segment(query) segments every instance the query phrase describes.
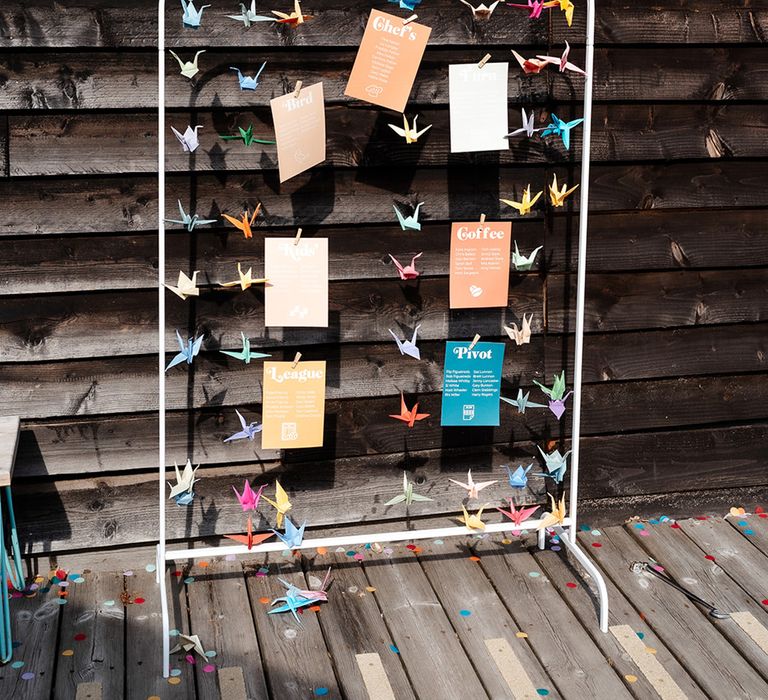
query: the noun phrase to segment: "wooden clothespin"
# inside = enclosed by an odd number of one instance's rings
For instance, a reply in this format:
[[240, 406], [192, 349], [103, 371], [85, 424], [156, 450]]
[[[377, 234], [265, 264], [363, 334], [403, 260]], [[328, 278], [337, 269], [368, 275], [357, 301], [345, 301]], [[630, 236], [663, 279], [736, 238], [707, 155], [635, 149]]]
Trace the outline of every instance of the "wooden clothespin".
[[479, 334], [475, 334], [475, 335], [468, 348], [470, 350], [474, 349], [475, 345], [477, 344], [481, 337]]
[[300, 352], [297, 352], [294, 358], [292, 365], [292, 369], [295, 369], [302, 355]]
[[409, 17], [404, 19], [403, 20], [403, 24], [404, 26], [417, 19], [418, 18], [417, 14], [414, 14]]
[[483, 212], [480, 216], [480, 221], [479, 219], [480, 224], [484, 224], [486, 219], [486, 214], [484, 213]]
[[491, 54], [487, 53], [480, 61], [478, 64], [478, 69], [482, 69], [485, 65], [491, 58]]
[[298, 99], [302, 86], [302, 81], [300, 80], [296, 82], [295, 88], [293, 93], [293, 97], [294, 99]]
[[295, 237], [293, 242], [294, 246], [298, 245], [299, 242], [302, 234], [302, 228], [298, 228], [297, 233]]

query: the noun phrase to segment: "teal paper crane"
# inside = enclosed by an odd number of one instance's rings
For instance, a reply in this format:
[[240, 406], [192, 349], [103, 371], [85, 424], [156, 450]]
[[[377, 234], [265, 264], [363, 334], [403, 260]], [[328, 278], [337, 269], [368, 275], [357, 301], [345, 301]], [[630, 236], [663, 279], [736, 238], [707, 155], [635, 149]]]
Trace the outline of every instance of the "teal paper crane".
[[237, 15], [229, 15], [226, 17], [243, 23], [246, 28], [249, 28], [253, 22], [261, 22], [268, 21], [275, 22], [276, 18], [256, 14], [256, 0], [252, 0], [249, 9], [243, 2], [239, 5], [241, 14]]
[[400, 223], [402, 230], [412, 230], [421, 231], [421, 225], [418, 220], [420, 207], [425, 203], [420, 201], [415, 207], [412, 215], [404, 217], [396, 205], [393, 205], [399, 224]]
[[186, 213], [179, 199], [178, 201], [178, 207], [182, 218], [180, 220], [166, 219], [163, 220], [172, 223], [176, 223], [185, 226], [189, 232], [192, 232], [196, 226], [214, 223], [216, 223], [217, 219], [210, 220], [202, 219], [196, 214], [190, 215]]
[[199, 28], [201, 22], [204, 9], [211, 7], [211, 5], [202, 5], [199, 10], [195, 6], [193, 0], [181, 0], [181, 5], [183, 9], [182, 21], [183, 25], [192, 28]]
[[560, 136], [564, 146], [569, 151], [570, 139], [570, 130], [583, 122], [583, 117], [569, 122], [562, 121], [553, 113], [551, 116], [552, 122], [545, 127], [541, 133], [541, 137], [552, 135]]
[[250, 339], [241, 332], [242, 344], [242, 351], [220, 351], [221, 353], [242, 361], [246, 364], [250, 364], [251, 360], [265, 358], [272, 356], [268, 354], [251, 351]]
[[529, 400], [530, 392], [523, 394], [522, 389], [518, 389], [518, 393], [515, 399], [504, 398], [503, 396], [499, 398], [503, 401], [518, 408], [518, 413], [523, 414], [525, 413], [527, 408], [544, 408], [547, 406]]
[[551, 478], [557, 483], [562, 483], [567, 467], [567, 458], [571, 452], [570, 450], [564, 454], [561, 454], [558, 449], [548, 454], [543, 451], [538, 445], [537, 448], [541, 454], [545, 462], [546, 472], [535, 475]]

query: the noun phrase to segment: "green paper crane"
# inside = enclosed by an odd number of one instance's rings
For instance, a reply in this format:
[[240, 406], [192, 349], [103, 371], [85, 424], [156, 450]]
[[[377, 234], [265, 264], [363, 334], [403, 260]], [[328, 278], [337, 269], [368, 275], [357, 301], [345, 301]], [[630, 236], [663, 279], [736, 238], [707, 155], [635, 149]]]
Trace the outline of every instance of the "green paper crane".
[[226, 141], [233, 140], [242, 140], [246, 147], [250, 147], [253, 143], [264, 144], [276, 144], [276, 141], [255, 138], [253, 132], [253, 124], [249, 124], [248, 130], [238, 126], [239, 135], [219, 135], [221, 139]]
[[415, 493], [413, 489], [414, 487], [413, 483], [408, 481], [406, 474], [404, 472], [403, 477], [403, 492], [394, 497], [383, 505], [388, 506], [395, 505], [399, 503], [403, 503], [407, 506], [414, 502], [424, 502], [434, 500], [429, 498]]
[[552, 400], [555, 401], [561, 400], [564, 396], [566, 387], [565, 376], [565, 372], [564, 370], [558, 375], [553, 375], [553, 385], [551, 389], [535, 380], [532, 381]]

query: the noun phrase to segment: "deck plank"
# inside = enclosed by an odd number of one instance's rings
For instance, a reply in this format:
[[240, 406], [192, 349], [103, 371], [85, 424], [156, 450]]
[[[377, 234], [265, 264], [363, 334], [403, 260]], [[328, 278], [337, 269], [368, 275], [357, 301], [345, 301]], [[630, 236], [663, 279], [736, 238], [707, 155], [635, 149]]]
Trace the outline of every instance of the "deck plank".
[[579, 540], [598, 563], [600, 567], [629, 598], [636, 609], [643, 614], [647, 623], [674, 653], [704, 691], [711, 697], [754, 698], [768, 698], [768, 686], [754, 669], [739, 654], [714, 626], [675, 590], [647, 574], [637, 575], [629, 570], [630, 562], [647, 559], [647, 554], [622, 527], [609, 527], [602, 529], [599, 537], [587, 532], [580, 533]]
[[[126, 699], [131, 700], [144, 700], [153, 695], [159, 696], [165, 700], [192, 700], [197, 697], [192, 668], [180, 653], [171, 656], [171, 671], [180, 670], [182, 674], [164, 679], [162, 675], [162, 623], [159, 587], [155, 581], [155, 574], [138, 568], [131, 576], [126, 576], [126, 592], [133, 599], [140, 596], [145, 602], [141, 604], [132, 603], [126, 606], [126, 653], [125, 660], [127, 684]], [[181, 578], [176, 576], [169, 569], [167, 576], [170, 629], [189, 634], [189, 626], [186, 596]], [[172, 635], [171, 648], [176, 644]]]
[[[418, 562], [411, 552], [391, 559], [383, 558], [364, 562], [364, 569], [371, 586], [376, 588], [376, 598], [405, 665], [417, 696], [425, 698], [472, 698], [478, 700], [488, 696], [452, 627], [446, 614]], [[427, 663], [425, 653], [430, 657]], [[399, 548], [395, 552], [406, 551]]]
[[[727, 567], [726, 561], [731, 558], [749, 558], [748, 548], [753, 550], [754, 558], [751, 563], [764, 572], [768, 562], [756, 560], [765, 558], [722, 521], [689, 521], [683, 522], [698, 524], [689, 528], [694, 533], [700, 531], [698, 525], [719, 524], [722, 528], [708, 528], [712, 534], [721, 529], [723, 537], [729, 534], [743, 542], [738, 550], [728, 543], [718, 546], [716, 542], [710, 541], [715, 550], [702, 550], [697, 546], [686, 525], [679, 529], [673, 529], [667, 524], [643, 524], [643, 529], [631, 524], [627, 529], [638, 542], [666, 571], [678, 583], [725, 612], [750, 612], [763, 624], [768, 624], [768, 613], [740, 587]], [[768, 680], [768, 656], [742, 629], [733, 619], [708, 619], [721, 633], [764, 678]], [[716, 553], [720, 555], [715, 562], [707, 560], [705, 556]], [[690, 606], [705, 616], [707, 612], [700, 607]], [[684, 600], [680, 594], [680, 603]]]
[[[57, 657], [56, 673], [53, 696], [55, 700], [70, 700], [76, 696], [83, 684], [99, 684], [103, 697], [117, 700], [124, 697], [124, 640], [125, 608], [120, 600], [124, 587], [124, 576], [117, 572], [91, 571], [82, 583], [68, 585], [67, 605], [63, 606]], [[73, 651], [71, 655], [62, 655], [67, 650]]]
[[548, 579], [532, 556], [516, 541], [509, 545], [502, 545], [496, 540], [488, 538], [478, 542], [475, 551], [481, 559], [480, 564], [514, 619], [525, 634], [534, 652], [564, 697], [576, 699], [610, 697], [615, 699], [632, 697], [621, 680]]
[[[658, 695], [649, 681], [625, 652], [612, 633], [603, 634], [596, 625], [598, 614], [596, 588], [577, 563], [568, 557], [564, 549], [559, 552], [546, 549], [534, 552], [534, 558], [595, 643], [613, 663], [618, 673], [625, 677], [636, 676], [637, 680], [628, 685], [628, 689], [640, 700], [654, 698]], [[644, 621], [624, 595], [609, 578], [605, 577], [609, 595], [609, 628], [618, 625], [628, 625], [636, 632], [643, 633], [643, 642], [657, 650], [656, 658], [689, 700], [705, 700], [706, 696], [684, 668], [656, 634]]]
[[271, 697], [283, 700], [305, 700], [322, 687], [327, 689], [326, 697], [330, 700], [342, 697], [327, 648], [315, 612], [307, 611], [300, 615], [301, 625], [296, 622], [290, 613], [269, 615], [267, 611], [272, 600], [283, 595], [285, 590], [278, 580], [278, 576], [304, 589], [308, 585], [297, 557], [283, 557], [278, 554], [265, 559], [269, 569], [268, 575], [257, 575], [260, 563], [245, 563], [244, 567], [252, 614], [258, 636], [263, 662], [267, 670], [266, 679]]
[[[212, 563], [205, 569], [195, 569], [194, 582], [187, 585], [191, 631], [200, 637], [205, 649], [217, 651], [211, 664], [219, 668], [242, 667], [248, 700], [259, 700], [268, 698], [261, 655], [252, 616], [241, 563], [224, 561]], [[198, 692], [202, 698], [224, 698], [224, 689], [219, 689], [218, 674], [204, 671], [205, 664], [199, 657], [194, 665]]]
[[369, 586], [361, 565], [344, 555], [329, 551], [326, 555], [318, 555], [308, 566], [307, 575], [323, 580], [328, 567], [332, 566], [329, 601], [323, 605], [318, 617], [328, 649], [332, 656], [344, 697], [350, 700], [369, 700], [369, 693], [357, 662], [357, 654], [378, 654], [389, 684], [397, 700], [416, 699], [401, 658], [391, 649], [394, 640], [381, 615], [374, 592], [366, 590]]
[[[756, 602], [758, 607], [767, 615], [768, 611], [761, 601], [768, 599], [768, 588], [765, 582], [765, 573], [768, 569], [768, 556], [756, 546], [749, 534], [739, 535], [745, 530], [756, 532], [763, 526], [761, 519], [752, 515], [748, 521], [748, 527], [739, 528], [737, 524], [742, 518], [727, 518], [737, 527], [732, 527], [723, 520], [711, 518], [705, 521], [695, 520], [679, 520], [682, 531], [701, 551], [700, 556], [710, 555], [715, 557], [717, 567], [725, 572]], [[664, 526], [645, 525], [647, 529], [653, 532], [662, 531]], [[768, 624], [768, 617], [763, 619]]]
[[[768, 556], [768, 514], [763, 513], [761, 514], [749, 514], [743, 517], [730, 517], [726, 518], [726, 522], [733, 527], [744, 537], [765, 555]], [[746, 526], [739, 525], [742, 522], [747, 522]]]
[[[61, 606], [57, 603], [56, 586], [44, 598], [44, 602], [42, 596], [14, 598], [10, 600], [10, 609], [13, 640], [20, 645], [14, 649], [12, 662], [4, 666], [0, 666], [0, 697], [16, 700], [37, 700], [48, 697], [54, 680], [54, 667], [56, 659], [56, 645], [60, 611]], [[24, 665], [16, 670], [10, 664], [15, 661], [21, 661]], [[33, 673], [34, 677], [28, 680], [22, 679], [24, 673]]]
[[[476, 562], [469, 559], [471, 552], [462, 540], [452, 539], [441, 544], [431, 542], [423, 544], [418, 559], [444, 609], [449, 612], [449, 618], [478, 675], [492, 698], [503, 698], [509, 696], [511, 689], [488, 651], [485, 641], [491, 639], [505, 639], [522, 665], [535, 689], [543, 688], [549, 691], [549, 698], [561, 697], [525, 639], [516, 636], [520, 629], [508, 612], [490, 582]], [[462, 616], [460, 610], [468, 610], [472, 615]], [[514, 695], [528, 700], [529, 695]]]

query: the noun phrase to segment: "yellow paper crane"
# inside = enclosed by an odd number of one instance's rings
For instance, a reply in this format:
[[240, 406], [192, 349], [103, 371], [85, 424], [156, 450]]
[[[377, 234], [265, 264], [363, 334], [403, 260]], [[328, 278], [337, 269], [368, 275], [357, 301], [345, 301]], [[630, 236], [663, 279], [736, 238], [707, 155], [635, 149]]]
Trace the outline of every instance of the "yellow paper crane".
[[405, 139], [407, 144], [416, 143], [419, 137], [426, 133], [431, 128], [431, 124], [420, 131], [417, 131], [417, 121], [418, 115], [414, 116], [412, 128], [408, 122], [407, 117], [403, 113], [403, 129], [393, 124], [388, 125], [394, 132]]
[[237, 268], [239, 279], [234, 281], [221, 283], [222, 286], [229, 287], [240, 286], [242, 291], [244, 291], [254, 284], [260, 284], [268, 282], [268, 278], [262, 278], [254, 279], [252, 275], [252, 267], [249, 267], [247, 271], [243, 274], [241, 263], [237, 262]]
[[510, 338], [515, 342], [517, 346], [530, 343], [531, 337], [531, 321], [534, 314], [530, 314], [527, 318], [524, 312], [522, 318], [522, 327], [519, 329], [516, 323], [512, 322], [511, 326], [504, 325], [504, 329]]
[[465, 525], [467, 528], [481, 530], [485, 530], [485, 524], [481, 518], [483, 510], [488, 505], [487, 503], [480, 507], [476, 514], [470, 515], [463, 504], [462, 507], [463, 515], [458, 518], [458, 521]]
[[568, 26], [571, 27], [572, 23], [575, 6], [571, 0], [554, 0], [551, 2], [546, 2], [543, 6], [548, 8], [551, 7], [559, 7], [559, 9], [565, 13], [565, 16]]
[[169, 52], [178, 62], [180, 69], [180, 74], [185, 77], [191, 79], [199, 72], [198, 61], [198, 57], [207, 50], [201, 50], [196, 53], [192, 61], [182, 61], [174, 51], [170, 50]]
[[561, 189], [558, 185], [556, 174], [553, 174], [553, 182], [549, 186], [549, 193], [552, 206], [557, 207], [563, 207], [565, 198], [574, 192], [578, 188], [578, 184], [567, 190], [567, 184], [563, 184]]
[[551, 502], [551, 512], [544, 513], [537, 528], [538, 529], [549, 528], [563, 524], [566, 515], [565, 496], [561, 497], [560, 501], [556, 505], [554, 497], [550, 494], [548, 494]]
[[274, 501], [263, 495], [264, 500], [274, 507], [277, 511], [277, 528], [279, 529], [283, 526], [284, 516], [292, 507], [287, 494], [277, 479], [275, 485], [276, 492]]
[[198, 271], [194, 271], [191, 278], [186, 275], [183, 271], [179, 271], [178, 281], [176, 286], [164, 284], [165, 287], [185, 301], [190, 296], [199, 296], [200, 292], [199, 288], [197, 286], [197, 279]]
[[295, 0], [294, 5], [294, 11], [290, 13], [286, 13], [273, 10], [271, 12], [279, 18], [275, 22], [288, 24], [294, 28], [298, 25], [304, 23], [306, 19], [311, 19], [311, 15], [303, 15], [300, 5], [300, 0]]
[[519, 214], [522, 216], [529, 214], [533, 206], [543, 193], [543, 191], [540, 191], [531, 199], [530, 187], [530, 183], [527, 188], [523, 192], [522, 201], [518, 202], [513, 200], [504, 199], [500, 199], [500, 201], [518, 210]]

